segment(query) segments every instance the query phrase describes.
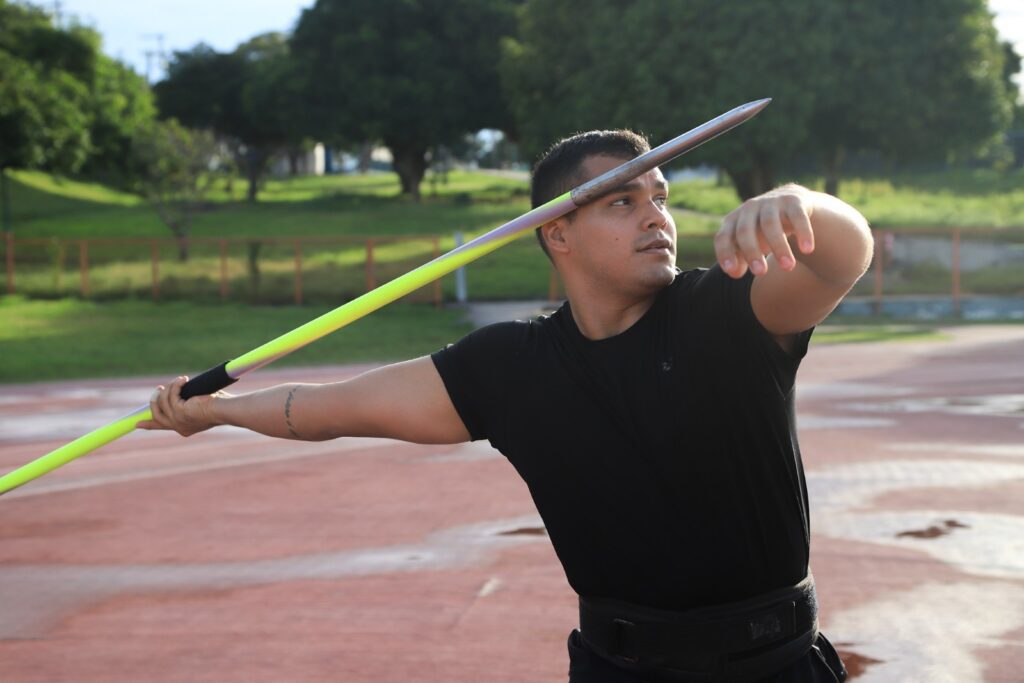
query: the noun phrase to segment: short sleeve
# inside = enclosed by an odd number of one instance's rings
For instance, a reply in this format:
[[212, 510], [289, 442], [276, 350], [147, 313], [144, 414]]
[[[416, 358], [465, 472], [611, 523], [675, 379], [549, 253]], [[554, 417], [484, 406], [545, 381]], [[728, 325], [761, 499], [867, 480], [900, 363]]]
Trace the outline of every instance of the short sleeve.
[[520, 327], [526, 323], [509, 323], [486, 326], [471, 333], [457, 342], [435, 352], [431, 356], [453, 404], [473, 441], [493, 438], [505, 413], [509, 378], [513, 377]]
[[766, 374], [777, 393], [785, 395], [792, 390], [800, 363], [807, 351], [814, 327], [796, 334], [792, 351], [787, 352], [779, 345], [774, 336], [763, 327], [753, 311], [750, 294], [754, 276], [749, 271], [739, 279], [732, 278], [717, 265], [703, 272], [694, 291], [699, 292], [700, 308], [707, 319], [707, 329], [714, 336], [719, 335], [718, 343], [732, 350], [735, 362], [749, 371], [748, 377]]

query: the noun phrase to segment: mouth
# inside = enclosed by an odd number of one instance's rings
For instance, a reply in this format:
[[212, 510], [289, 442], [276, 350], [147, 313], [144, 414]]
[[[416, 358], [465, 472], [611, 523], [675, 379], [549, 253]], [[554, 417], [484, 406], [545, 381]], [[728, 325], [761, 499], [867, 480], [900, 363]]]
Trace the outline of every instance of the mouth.
[[666, 239], [661, 238], [651, 242], [645, 246], [637, 250], [642, 253], [649, 253], [666, 254], [671, 255], [673, 252], [673, 246], [672, 242]]

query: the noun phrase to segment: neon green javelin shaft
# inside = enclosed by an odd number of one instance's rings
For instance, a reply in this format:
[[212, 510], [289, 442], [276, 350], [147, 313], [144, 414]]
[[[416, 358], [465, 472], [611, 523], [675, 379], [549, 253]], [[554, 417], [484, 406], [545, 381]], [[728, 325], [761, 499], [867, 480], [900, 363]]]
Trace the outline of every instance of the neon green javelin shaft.
[[[744, 122], [764, 109], [771, 100], [763, 99], [737, 107], [601, 175], [491, 231], [344, 305], [225, 364], [224, 368], [230, 379], [236, 379], [338, 329], [458, 268], [499, 248], [531, 229], [555, 219], [658, 166], [663, 164]], [[150, 419], [151, 413], [147, 405], [116, 421], [87, 434], [7, 474], [0, 478], [0, 495], [7, 492], [133, 431], [139, 422]]]
[[[229, 375], [235, 379], [292, 352], [481, 257], [516, 239], [528, 230], [566, 213], [576, 207], [568, 192], [504, 225], [377, 288], [229, 362], [226, 368]], [[95, 430], [11, 472], [0, 478], [0, 495], [20, 486], [133, 431], [139, 422], [152, 418], [148, 404], [113, 422]]]

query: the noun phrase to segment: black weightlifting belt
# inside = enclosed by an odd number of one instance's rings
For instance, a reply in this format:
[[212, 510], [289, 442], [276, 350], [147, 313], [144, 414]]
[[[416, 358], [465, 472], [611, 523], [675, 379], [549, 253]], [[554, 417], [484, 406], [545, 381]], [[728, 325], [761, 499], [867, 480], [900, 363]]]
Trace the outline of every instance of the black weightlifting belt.
[[817, 636], [817, 606], [813, 578], [810, 574], [799, 584], [742, 601], [678, 612], [662, 610], [604, 598], [579, 597], [581, 637], [598, 653], [618, 666], [633, 671], [659, 675], [667, 680], [690, 681], [753, 681], [784, 669], [808, 653]]

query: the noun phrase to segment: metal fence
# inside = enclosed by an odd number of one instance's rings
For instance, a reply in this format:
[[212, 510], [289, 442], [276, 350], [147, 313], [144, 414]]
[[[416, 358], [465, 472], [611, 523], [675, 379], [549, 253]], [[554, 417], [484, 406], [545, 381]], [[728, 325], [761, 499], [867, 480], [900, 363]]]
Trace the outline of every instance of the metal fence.
[[[171, 239], [63, 239], [17, 238], [7, 233], [3, 242], [7, 292], [34, 297], [80, 296], [84, 298], [231, 299], [268, 303], [338, 302], [351, 299], [441, 254], [440, 236], [247, 238], [195, 238], [182, 242]], [[874, 231], [876, 246], [872, 267], [844, 303], [844, 309], [855, 313], [858, 306], [870, 313], [899, 315], [900, 307], [914, 301], [916, 306], [931, 306], [937, 316], [962, 315], [966, 306], [993, 299], [1018, 302], [1024, 312], [1024, 228], [1002, 229], [918, 228]], [[473, 299], [562, 298], [563, 293], [555, 273], [532, 240], [517, 241], [469, 266], [469, 297]], [[680, 234], [678, 263], [681, 268], [704, 267], [714, 262], [712, 236]], [[409, 300], [439, 304], [455, 295], [454, 283], [437, 281], [408, 296]], [[484, 272], [501, 267], [501, 277], [484, 277]], [[180, 247], [188, 248], [188, 262], [177, 259]]]
[[[7, 233], [4, 243], [7, 293], [46, 298], [65, 296], [100, 299], [134, 297], [147, 297], [155, 300], [179, 298], [240, 299], [261, 303], [303, 303], [320, 300], [349, 300], [398, 276], [425, 261], [440, 255], [440, 239], [436, 236], [388, 237], [204, 238], [178, 239], [109, 239], [15, 238]], [[443, 299], [439, 281], [410, 294], [407, 299], [440, 305]], [[179, 257], [182, 250], [188, 253], [187, 261]]]

